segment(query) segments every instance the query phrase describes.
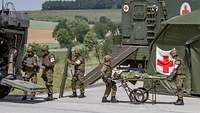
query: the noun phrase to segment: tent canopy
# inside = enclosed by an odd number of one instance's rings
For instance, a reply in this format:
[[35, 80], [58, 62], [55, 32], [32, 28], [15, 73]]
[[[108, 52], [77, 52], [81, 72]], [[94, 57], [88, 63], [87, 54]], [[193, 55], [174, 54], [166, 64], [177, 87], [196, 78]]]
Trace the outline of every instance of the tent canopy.
[[178, 16], [171, 19], [163, 23], [164, 27], [163, 29], [156, 38], [151, 46], [150, 57], [148, 67], [148, 73], [154, 75], [158, 74], [157, 73], [155, 68], [156, 66], [156, 48], [157, 46], [162, 49], [165, 50], [170, 50], [174, 48], [176, 48], [180, 57], [184, 59], [186, 67], [187, 79], [186, 77], [185, 86], [186, 90], [192, 94], [200, 94], [200, 84], [199, 86], [200, 78], [200, 28], [200, 10], [198, 10], [186, 16]]
[[172, 18], [165, 22], [163, 23], [166, 24], [177, 24], [175, 25], [181, 24], [185, 24], [183, 25], [188, 24], [192, 24], [193, 25], [200, 24], [200, 19], [199, 21], [200, 17], [200, 10], [197, 10], [193, 12], [186, 16], [177, 16]]

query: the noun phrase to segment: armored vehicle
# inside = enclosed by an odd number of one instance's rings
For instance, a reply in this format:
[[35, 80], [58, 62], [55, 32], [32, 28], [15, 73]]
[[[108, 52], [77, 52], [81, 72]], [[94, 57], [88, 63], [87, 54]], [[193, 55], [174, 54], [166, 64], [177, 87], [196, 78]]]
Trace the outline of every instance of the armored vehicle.
[[25, 13], [15, 11], [14, 3], [8, 2], [4, 5], [4, 1], [2, 1], [2, 10], [0, 10], [0, 61], [0, 98], [2, 98], [8, 95], [12, 88], [16, 88], [27, 91], [31, 92], [44, 91], [44, 88], [21, 80], [19, 79], [22, 79], [21, 68], [24, 47], [27, 41], [27, 36], [29, 24], [29, 20], [26, 15]]

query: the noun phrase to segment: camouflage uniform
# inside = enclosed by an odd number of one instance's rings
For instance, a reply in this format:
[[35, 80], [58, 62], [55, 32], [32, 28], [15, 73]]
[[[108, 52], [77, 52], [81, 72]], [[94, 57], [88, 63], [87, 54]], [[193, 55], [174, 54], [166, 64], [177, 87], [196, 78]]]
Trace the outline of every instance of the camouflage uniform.
[[76, 89], [76, 85], [78, 81], [79, 83], [80, 93], [81, 93], [80, 97], [85, 97], [84, 92], [85, 94], [85, 87], [82, 79], [83, 79], [85, 72], [85, 59], [80, 55], [80, 51], [78, 50], [76, 50], [75, 53], [74, 57], [72, 59], [71, 64], [74, 65], [74, 74], [71, 81], [72, 93], [73, 91], [72, 97], [77, 97]]
[[102, 79], [104, 82], [106, 86], [106, 90], [105, 91], [103, 99], [102, 97], [102, 102], [109, 102], [107, 99], [107, 98], [110, 94], [111, 92], [111, 102], [115, 103], [116, 102], [117, 102], [116, 98], [115, 98], [117, 90], [117, 88], [116, 84], [112, 79], [111, 81], [112, 77], [112, 72], [111, 61], [111, 57], [107, 55], [107, 56], [104, 57], [104, 62], [103, 66], [101, 70], [102, 75]]
[[177, 92], [176, 93], [178, 97], [178, 99], [183, 100], [183, 89], [184, 91], [183, 85], [185, 77], [184, 63], [182, 59], [178, 57], [175, 59], [175, 65], [178, 65], [178, 67], [176, 71], [175, 83], [177, 88]]
[[[27, 51], [31, 53], [26, 54], [23, 60], [22, 64], [22, 68], [25, 73], [24, 80], [29, 82], [31, 80], [32, 83], [37, 84], [37, 73], [39, 72], [38, 63], [38, 57], [35, 55], [34, 55], [33, 51], [29, 49], [29, 50]], [[31, 100], [33, 100], [36, 94], [35, 92], [32, 92], [31, 95], [31, 97], [32, 95]], [[24, 96], [23, 96], [22, 100], [26, 100], [27, 92], [24, 92]]]
[[46, 49], [45, 51], [44, 49], [44, 54], [42, 58], [42, 66], [44, 67], [43, 69], [42, 76], [41, 76], [45, 82], [45, 83], [47, 90], [48, 97], [47, 100], [52, 100], [53, 98], [53, 77], [55, 62], [55, 56], [51, 53], [49, 52], [47, 48]]
[[175, 49], [171, 51], [171, 54], [173, 58], [175, 61], [175, 68], [173, 72], [175, 76], [174, 77], [175, 82], [177, 89], [176, 94], [178, 97], [177, 101], [173, 104], [178, 105], [184, 105], [183, 99], [184, 93], [184, 89], [183, 85], [185, 77], [186, 77], [185, 74], [185, 68], [183, 59], [179, 58]]

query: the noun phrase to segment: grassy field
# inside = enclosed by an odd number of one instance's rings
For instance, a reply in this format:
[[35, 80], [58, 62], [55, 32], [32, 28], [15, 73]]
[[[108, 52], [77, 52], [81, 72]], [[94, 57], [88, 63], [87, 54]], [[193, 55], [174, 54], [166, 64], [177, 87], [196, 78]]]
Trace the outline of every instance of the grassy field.
[[47, 30], [53, 30], [56, 26], [58, 23], [59, 22], [51, 22], [41, 21], [31, 20], [30, 23], [30, 29], [34, 29]]
[[[66, 52], [64, 51], [53, 51], [52, 53], [56, 56], [57, 62], [56, 66], [55, 67], [53, 87], [54, 85], [54, 93], [58, 93], [60, 89], [60, 86], [62, 78], [64, 67]], [[90, 67], [98, 64], [98, 62], [96, 58], [94, 56], [94, 52], [91, 52], [90, 55], [91, 57], [90, 58], [86, 60], [86, 64], [87, 68], [89, 65]], [[38, 73], [38, 84], [43, 86], [45, 85], [42, 79], [41, 78], [41, 73], [42, 72]], [[23, 93], [23, 92], [19, 90], [15, 90], [10, 94], [13, 95], [22, 95]], [[71, 85], [71, 81], [69, 78], [66, 83], [66, 85], [65, 89], [68, 90], [70, 89]], [[73, 67], [69, 68], [72, 69], [73, 69]]]
[[121, 20], [121, 10], [119, 9], [106, 9], [104, 10], [61, 10], [45, 11], [30, 11], [29, 10], [28, 15], [31, 20], [49, 21], [54, 21], [64, 19], [73, 19], [75, 15], [76, 16], [84, 16], [88, 18], [89, 20], [90, 21], [95, 22], [99, 20], [99, 17], [103, 16], [107, 16], [109, 18], [113, 21], [116, 22], [120, 22]]

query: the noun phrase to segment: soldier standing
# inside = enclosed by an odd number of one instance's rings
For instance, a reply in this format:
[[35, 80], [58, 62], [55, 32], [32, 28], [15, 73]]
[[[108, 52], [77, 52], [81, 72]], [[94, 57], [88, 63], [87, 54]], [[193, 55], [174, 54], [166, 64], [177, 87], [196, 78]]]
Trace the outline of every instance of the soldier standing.
[[107, 54], [104, 58], [104, 63], [102, 69], [101, 68], [102, 79], [104, 82], [106, 86], [106, 89], [103, 97], [102, 100], [103, 104], [105, 102], [110, 102], [108, 99], [107, 101], [107, 98], [110, 94], [111, 93], [111, 102], [113, 103], [119, 102], [118, 101], [117, 99], [116, 101], [116, 96], [117, 88], [116, 84], [112, 79], [112, 70], [111, 63], [112, 57], [108, 55]]
[[73, 65], [74, 65], [74, 75], [72, 76], [71, 85], [73, 94], [69, 97], [77, 97], [76, 86], [77, 82], [79, 82], [80, 92], [81, 93], [79, 97], [82, 98], [86, 97], [85, 96], [85, 87], [83, 82], [83, 78], [85, 73], [85, 59], [81, 56], [80, 51], [79, 47], [78, 49], [77, 47], [74, 52], [74, 55], [71, 61], [69, 59], [68, 62]]
[[54, 67], [56, 62], [55, 60], [55, 56], [51, 53], [49, 51], [48, 47], [44, 47], [46, 48], [43, 48], [43, 52], [42, 63], [43, 69], [42, 76], [41, 76], [45, 82], [46, 87], [48, 96], [46, 100], [48, 101], [53, 100], [53, 79]]
[[[37, 54], [36, 56], [31, 48], [28, 48], [27, 53], [24, 58], [22, 64], [22, 68], [25, 73], [24, 80], [29, 82], [31, 80], [32, 83], [37, 84], [37, 73], [39, 72], [38, 63], [38, 59]], [[27, 98], [27, 93], [25, 90], [22, 100], [26, 100]], [[34, 98], [36, 94], [37, 93], [33, 92], [31, 94], [31, 100], [34, 100]]]
[[175, 80], [175, 85], [176, 83], [177, 90], [176, 94], [178, 97], [177, 101], [173, 104], [178, 105], [184, 105], [183, 97], [184, 93], [183, 82], [184, 84], [185, 74], [185, 70], [183, 58], [182, 60], [177, 54], [177, 52], [175, 48], [174, 50], [172, 50], [170, 54], [171, 54], [171, 55], [175, 61], [175, 67], [171, 75], [172, 76], [174, 76]]

